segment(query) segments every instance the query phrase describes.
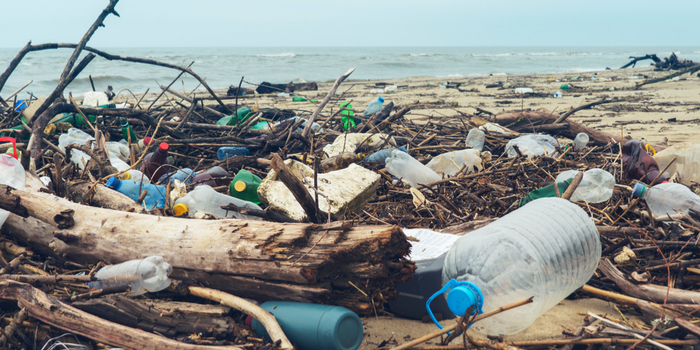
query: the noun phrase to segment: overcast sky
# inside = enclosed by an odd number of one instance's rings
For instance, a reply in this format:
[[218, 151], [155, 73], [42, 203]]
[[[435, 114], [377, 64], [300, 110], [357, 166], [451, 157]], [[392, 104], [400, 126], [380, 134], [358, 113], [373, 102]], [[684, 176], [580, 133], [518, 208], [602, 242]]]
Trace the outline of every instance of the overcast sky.
[[[560, 0], [556, 1], [536, 0], [355, 0], [351, 1], [285, 0], [197, 0], [121, 0], [115, 8], [121, 17], [109, 16], [105, 22], [106, 28], [99, 28], [88, 45], [95, 47], [225, 47], [390, 46], [698, 46], [700, 0], [666, 2], [655, 0]], [[16, 14], [2, 16], [0, 23], [0, 47], [19, 48], [31, 39], [34, 44], [57, 42], [77, 43], [109, 1], [105, 0], [31, 0], [15, 6]]]

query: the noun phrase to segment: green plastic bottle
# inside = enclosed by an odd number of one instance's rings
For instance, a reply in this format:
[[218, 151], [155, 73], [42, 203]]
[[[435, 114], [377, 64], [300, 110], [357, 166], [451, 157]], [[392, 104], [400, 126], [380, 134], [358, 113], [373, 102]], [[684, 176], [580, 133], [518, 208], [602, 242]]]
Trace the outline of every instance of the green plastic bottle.
[[573, 179], [569, 179], [562, 182], [551, 184], [536, 190], [531, 191], [528, 195], [520, 199], [519, 203], [519, 207], [521, 207], [528, 203], [532, 201], [540, 198], [551, 197], [557, 197], [557, 193], [555, 187], [556, 186], [558, 187], [560, 195], [563, 195]]
[[567, 90], [571, 87], [568, 86], [570, 85], [564, 84], [560, 86], [560, 89], [563, 90]]
[[257, 190], [262, 180], [257, 176], [242, 168], [236, 175], [230, 184], [229, 191], [230, 196], [251, 202], [256, 204], [260, 204], [260, 199], [259, 201]]
[[[251, 109], [247, 107], [241, 107], [235, 112], [238, 117], [238, 122], [240, 123], [246, 120], [252, 113]], [[236, 126], [236, 118], [232, 115], [230, 116], [226, 116], [220, 119], [216, 123], [216, 125], [221, 125]]]
[[123, 137], [127, 142], [132, 143], [138, 143], [139, 140], [132, 127], [131, 127], [126, 119], [122, 119], [121, 121], [121, 125]]
[[304, 97], [300, 96], [293, 96], [293, 97], [292, 101], [299, 102], [306, 101], [308, 100]]
[[[355, 119], [351, 117], [354, 116], [354, 111], [350, 110], [344, 110], [340, 112], [341, 116], [341, 119], [343, 123], [344, 129], [347, 130], [356, 126], [356, 124]], [[352, 105], [348, 102], [344, 102], [339, 105], [340, 108], [345, 108], [352, 109]]]

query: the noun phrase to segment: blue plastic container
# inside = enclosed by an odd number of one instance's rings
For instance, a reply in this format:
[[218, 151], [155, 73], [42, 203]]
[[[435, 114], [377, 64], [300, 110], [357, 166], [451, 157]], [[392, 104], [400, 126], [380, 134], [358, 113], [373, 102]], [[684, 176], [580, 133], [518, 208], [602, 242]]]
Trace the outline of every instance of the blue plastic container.
[[[193, 175], [193, 170], [189, 168], [184, 168], [174, 172], [164, 175], [157, 181], [163, 185], [166, 185], [173, 180], [177, 180], [181, 182], [185, 182], [187, 184], [191, 183], [193, 179], [197, 174], [195, 171]], [[192, 176], [189, 175], [192, 174]]]
[[111, 177], [106, 181], [106, 186], [123, 194], [135, 201], [137, 201], [142, 191], [148, 191], [148, 193], [144, 199], [142, 205], [149, 210], [155, 208], [164, 208], [164, 205], [166, 197], [166, 187], [150, 184], [142, 185], [140, 181], [135, 182], [130, 180], [121, 180], [116, 177]]
[[384, 98], [383, 97], [379, 97], [378, 99], [369, 103], [367, 107], [364, 111], [362, 116], [370, 116], [380, 111], [383, 107]]
[[386, 159], [391, 157], [391, 152], [394, 150], [398, 150], [403, 152], [407, 152], [407, 150], [405, 146], [403, 146], [399, 148], [394, 148], [394, 147], [381, 150], [374, 153], [366, 157], [363, 161], [366, 162], [380, 162], [383, 164], [385, 163]]
[[[259, 306], [274, 315], [282, 330], [291, 342], [300, 350], [356, 350], [361, 344], [363, 336], [363, 328], [361, 320], [355, 313], [343, 307], [326, 305], [293, 302], [269, 301]], [[251, 325], [259, 336], [269, 340], [269, 335], [261, 323], [256, 320], [252, 319]]]
[[236, 156], [246, 156], [249, 154], [249, 150], [247, 148], [243, 147], [220, 147], [217, 152], [217, 156], [218, 160], [223, 160], [229, 157]]

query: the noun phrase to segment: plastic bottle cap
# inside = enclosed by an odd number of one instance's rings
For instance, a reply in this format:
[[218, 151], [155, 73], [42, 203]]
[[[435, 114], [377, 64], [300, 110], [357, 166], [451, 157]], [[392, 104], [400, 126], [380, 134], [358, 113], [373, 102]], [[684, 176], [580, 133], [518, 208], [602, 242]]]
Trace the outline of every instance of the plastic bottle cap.
[[166, 142], [162, 142], [159, 146], [159, 150], [163, 152], [167, 151], [169, 150], [169, 146]]
[[107, 180], [106, 185], [106, 186], [112, 189], [116, 189], [115, 190], [118, 188], [120, 184], [120, 180], [116, 177], [111, 177]]
[[378, 99], [378, 101], [382, 102], [382, 103], [386, 100], [384, 98], [380, 96]]
[[151, 137], [145, 137], [143, 140], [144, 145], [148, 146], [151, 142], [152, 138], [151, 140]]
[[173, 211], [176, 217], [177, 216], [181, 216], [186, 214], [190, 211], [189, 210], [186, 204], [182, 203], [179, 203], [173, 206]]
[[636, 198], [641, 198], [644, 194], [647, 188], [644, 184], [640, 183], [636, 183], [634, 187], [632, 192], [632, 196]]
[[121, 119], [120, 123], [121, 123], [122, 126], [126, 126], [129, 125], [128, 121], [125, 119]]
[[[464, 285], [459, 285], [451, 289], [446, 299], [448, 306], [453, 313], [458, 316], [464, 315], [471, 306], [473, 306], [480, 309], [479, 300], [475, 290], [471, 289]], [[471, 312], [477, 312], [477, 309], [473, 308]]]
[[127, 172], [124, 173], [119, 176], [120, 180], [130, 180], [131, 178], [131, 174]]
[[241, 181], [237, 181], [234, 185], [234, 189], [238, 192], [242, 192], [246, 189], [246, 185], [245, 182]]

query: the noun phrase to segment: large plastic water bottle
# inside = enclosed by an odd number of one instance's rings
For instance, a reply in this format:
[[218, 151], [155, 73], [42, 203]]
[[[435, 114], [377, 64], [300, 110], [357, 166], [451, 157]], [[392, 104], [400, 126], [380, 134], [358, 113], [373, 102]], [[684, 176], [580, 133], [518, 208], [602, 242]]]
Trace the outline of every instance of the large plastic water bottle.
[[404, 146], [397, 148], [393, 147], [381, 150], [375, 152], [363, 159], [363, 162], [386, 162], [386, 159], [391, 157], [391, 152], [394, 150], [398, 150], [402, 152], [407, 152], [407, 150], [405, 146]]
[[[570, 200], [580, 202], [584, 201], [590, 203], [601, 203], [610, 199], [613, 194], [615, 183], [615, 179], [612, 174], [602, 169], [597, 168], [586, 171], [580, 183], [573, 194]], [[555, 179], [555, 183], [559, 183], [573, 178], [578, 174], [578, 170], [569, 170], [559, 174]]]
[[420, 184], [425, 184], [441, 180], [441, 177], [435, 172], [415, 159], [407, 153], [397, 150], [392, 150], [391, 157], [386, 159], [386, 169], [393, 175], [402, 179], [407, 182], [413, 187], [415, 187]]
[[474, 324], [478, 331], [493, 335], [515, 333], [525, 329], [537, 318], [587, 282], [596, 270], [601, 254], [601, 247], [598, 230], [585, 211], [575, 204], [560, 198], [540, 198], [488, 225], [459, 238], [447, 253], [442, 272], [443, 289], [452, 288], [447, 295], [448, 307], [459, 317], [472, 305], [483, 302], [482, 310], [487, 311], [534, 296], [534, 302], [487, 318]]
[[483, 169], [482, 159], [480, 155], [481, 152], [475, 149], [464, 149], [466, 150], [461, 150], [444, 153], [433, 158], [426, 166], [434, 171], [439, 175], [455, 176], [466, 165], [465, 172], [470, 173], [480, 171]]
[[677, 175], [677, 182], [689, 185], [700, 182], [700, 144], [695, 144], [688, 142], [681, 142], [656, 153], [653, 157], [660, 169], [666, 169], [666, 172], [662, 175], [666, 178], [671, 178], [674, 174]]
[[521, 153], [529, 158], [538, 155], [544, 155], [545, 151], [549, 156], [553, 156], [557, 154], [557, 150], [560, 146], [557, 140], [551, 136], [547, 135], [531, 134], [527, 134], [516, 138], [509, 141], [506, 146], [507, 157], [512, 158], [517, 156], [517, 153], [513, 146], [517, 146]]
[[197, 186], [193, 191], [187, 193], [184, 197], [178, 199], [175, 203], [176, 214], [184, 214], [186, 211], [190, 217], [194, 217], [196, 212], [200, 212], [223, 218], [234, 218], [252, 220], [259, 220], [262, 218], [240, 214], [235, 211], [228, 211], [221, 208], [221, 207], [229, 204], [233, 204], [239, 207], [260, 210], [263, 208], [251, 202], [232, 197], [218, 192], [211, 187], [206, 185]]
[[[14, 155], [6, 154], [0, 154], [0, 184], [6, 185], [19, 190], [23, 190], [26, 182], [26, 178], [24, 169], [16, 157], [17, 157], [16, 147], [14, 145], [15, 139], [8, 137], [0, 137], [0, 142], [5, 141], [11, 141], [13, 144]], [[10, 212], [0, 209], [0, 227], [2, 226], [9, 215]]]
[[650, 187], [648, 187], [638, 182], [633, 189], [632, 196], [644, 199], [651, 210], [654, 216], [667, 216], [667, 214], [674, 215], [677, 211], [689, 214], [689, 209], [700, 210], [700, 198], [687, 187], [683, 184], [667, 182]]
[[379, 97], [378, 99], [369, 103], [367, 107], [364, 111], [362, 116], [370, 116], [380, 111], [383, 107], [384, 98], [383, 97]]
[[128, 284], [131, 288], [129, 295], [140, 295], [149, 292], [158, 292], [168, 287], [171, 282], [168, 276], [172, 271], [172, 266], [166, 262], [159, 256], [153, 256], [142, 259], [129, 261], [119, 264], [106, 266], [100, 269], [95, 275], [99, 281], [88, 282], [88, 286], [98, 289], [114, 286], [118, 286]]
[[147, 184], [137, 181], [125, 180], [121, 180], [115, 177], [111, 177], [106, 181], [106, 186], [123, 194], [135, 201], [137, 201], [143, 191], [148, 191], [142, 203], [145, 208], [149, 210], [155, 208], [163, 208], [166, 200], [166, 187], [152, 184]]
[[481, 130], [477, 128], [472, 128], [469, 132], [465, 142], [466, 142], [466, 146], [471, 147], [478, 151], [482, 151], [485, 141], [485, 133]]

